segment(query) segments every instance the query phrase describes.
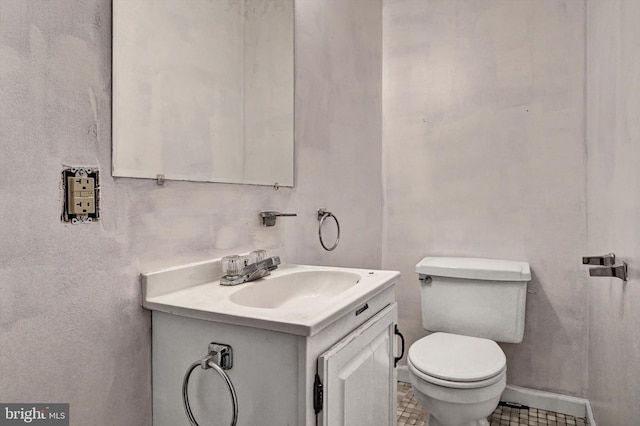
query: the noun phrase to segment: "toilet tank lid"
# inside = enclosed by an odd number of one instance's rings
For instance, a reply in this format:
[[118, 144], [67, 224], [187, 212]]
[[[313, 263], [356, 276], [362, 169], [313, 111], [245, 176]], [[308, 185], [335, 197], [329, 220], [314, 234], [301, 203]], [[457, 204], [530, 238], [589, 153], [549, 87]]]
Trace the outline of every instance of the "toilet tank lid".
[[484, 280], [509, 281], [529, 281], [531, 278], [530, 268], [527, 262], [492, 259], [453, 257], [424, 257], [416, 266], [416, 270], [417, 274], [443, 277], [460, 278]]

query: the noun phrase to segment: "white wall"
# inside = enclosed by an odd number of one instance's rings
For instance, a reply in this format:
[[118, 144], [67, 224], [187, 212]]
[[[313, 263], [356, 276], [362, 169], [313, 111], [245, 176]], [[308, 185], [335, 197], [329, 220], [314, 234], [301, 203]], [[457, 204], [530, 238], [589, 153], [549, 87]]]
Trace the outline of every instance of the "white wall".
[[[379, 268], [382, 254], [381, 244], [382, 208], [381, 134], [382, 28], [382, 0], [296, 0], [296, 88], [296, 184], [286, 208], [299, 214], [297, 219], [283, 218], [281, 222], [294, 221], [295, 228], [291, 224], [285, 228], [285, 245], [290, 256], [298, 263], [323, 264], [369, 268]], [[317, 208], [325, 207], [338, 217], [341, 228], [341, 238], [338, 248], [330, 253], [323, 250], [318, 241]], [[328, 243], [332, 243], [331, 236], [332, 224], [328, 221], [327, 232]]]
[[[72, 425], [150, 424], [150, 315], [139, 307], [139, 272], [261, 247], [285, 246], [289, 259], [295, 262], [400, 269], [404, 275], [398, 291], [401, 327], [411, 342], [422, 335], [414, 264], [425, 255], [466, 255], [528, 260], [533, 270], [524, 343], [507, 346], [510, 384], [588, 396], [601, 424], [632, 424], [640, 418], [638, 375], [631, 367], [639, 361], [637, 289], [633, 286], [638, 272], [638, 174], [638, 82], [637, 25], [640, 11], [633, 0], [588, 1], [588, 29], [584, 2], [552, 0], [520, 2], [501, 0], [384, 0], [384, 22], [378, 0], [297, 0], [296, 5], [296, 185], [294, 189], [169, 181], [161, 188], [154, 181], [110, 178], [110, 98], [111, 13], [109, 0], [72, 1], [1, 0], [0, 11], [0, 402], [71, 402]], [[96, 165], [102, 170], [103, 220], [97, 225], [73, 226], [60, 223], [60, 172], [63, 165]], [[616, 280], [588, 278], [579, 256], [612, 251], [629, 261], [631, 278], [627, 286]], [[318, 245], [315, 209], [326, 206], [339, 217], [343, 230], [340, 248], [329, 254]], [[268, 209], [298, 212], [298, 218], [281, 218], [275, 228], [261, 228], [256, 212]], [[589, 50], [585, 77], [585, 34]], [[384, 96], [384, 123], [380, 116]]]
[[414, 265], [425, 255], [454, 255], [522, 260], [530, 262], [533, 275], [529, 288], [524, 342], [517, 345], [503, 345], [508, 357], [508, 380], [509, 384], [576, 395], [585, 395], [587, 360], [586, 272], [580, 263], [586, 247], [584, 116], [584, 3], [570, 0], [519, 1], [503, 0], [384, 0], [383, 5], [383, 149], [385, 208], [383, 240], [383, 268], [398, 269], [404, 274], [397, 292], [401, 328], [410, 343], [426, 334], [421, 325], [418, 283]]
[[629, 264], [629, 280], [626, 284], [617, 279], [591, 278], [588, 284], [589, 346], [589, 379], [587, 395], [591, 403], [596, 420], [603, 425], [634, 425], [640, 423], [640, 331], [640, 289], [638, 276], [640, 261], [640, 126], [640, 26], [640, 3], [634, 0], [597, 1], [589, 0], [588, 5], [587, 122], [588, 176], [588, 252], [594, 254], [613, 252]]
[[[285, 246], [290, 262], [378, 267], [381, 262], [382, 193], [381, 188], [381, 3], [372, 1], [304, 0], [296, 1], [296, 185], [294, 189], [170, 181], [160, 187], [153, 181], [110, 177], [111, 37], [111, 1], [105, 0], [74, 1], [4, 0], [0, 2], [0, 301], [0, 402], [70, 402], [72, 425], [151, 425], [150, 338], [150, 314], [140, 308], [140, 272], [252, 249]], [[73, 226], [61, 223], [60, 173], [63, 165], [98, 166], [102, 173], [102, 219], [99, 224]], [[343, 228], [340, 246], [330, 255], [318, 245], [316, 208], [325, 206], [337, 215]], [[261, 228], [257, 212], [270, 209], [297, 212], [298, 218], [280, 218], [275, 228]]]

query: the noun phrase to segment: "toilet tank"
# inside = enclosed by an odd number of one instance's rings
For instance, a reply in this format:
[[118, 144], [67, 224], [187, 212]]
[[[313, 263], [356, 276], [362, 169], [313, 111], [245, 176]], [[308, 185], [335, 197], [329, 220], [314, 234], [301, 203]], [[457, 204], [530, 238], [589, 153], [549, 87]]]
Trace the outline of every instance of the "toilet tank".
[[531, 277], [529, 264], [525, 262], [477, 258], [425, 257], [416, 266], [416, 271], [419, 275], [421, 292], [422, 320], [424, 329], [485, 338], [498, 342], [517, 343], [522, 342], [524, 331], [527, 284]]

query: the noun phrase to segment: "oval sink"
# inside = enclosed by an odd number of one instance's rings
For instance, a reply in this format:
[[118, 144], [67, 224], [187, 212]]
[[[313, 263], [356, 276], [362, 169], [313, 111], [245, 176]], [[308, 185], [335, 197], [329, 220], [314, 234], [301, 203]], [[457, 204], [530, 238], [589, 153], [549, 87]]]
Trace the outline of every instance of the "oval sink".
[[355, 273], [340, 271], [299, 271], [288, 274], [270, 277], [256, 281], [250, 287], [246, 287], [230, 295], [230, 300], [236, 304], [259, 308], [277, 308], [300, 307], [329, 299], [358, 284], [361, 276]]

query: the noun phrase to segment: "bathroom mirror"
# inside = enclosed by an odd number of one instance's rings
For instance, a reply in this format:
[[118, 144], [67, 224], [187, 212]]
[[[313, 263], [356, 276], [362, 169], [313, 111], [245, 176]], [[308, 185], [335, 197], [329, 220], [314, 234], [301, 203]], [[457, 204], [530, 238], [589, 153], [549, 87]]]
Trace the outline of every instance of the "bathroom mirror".
[[113, 0], [113, 98], [112, 102], [113, 176], [157, 179], [161, 175], [166, 179], [287, 186], [293, 186], [294, 130], [294, 0]]

